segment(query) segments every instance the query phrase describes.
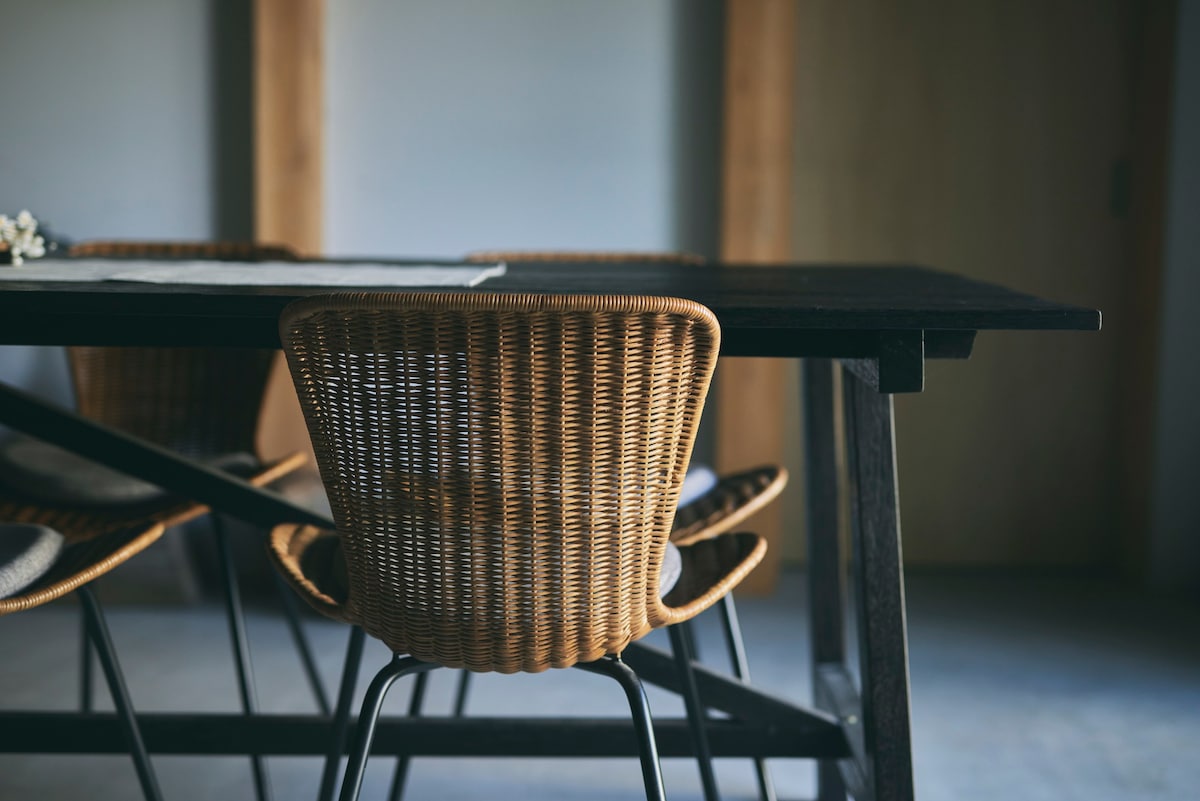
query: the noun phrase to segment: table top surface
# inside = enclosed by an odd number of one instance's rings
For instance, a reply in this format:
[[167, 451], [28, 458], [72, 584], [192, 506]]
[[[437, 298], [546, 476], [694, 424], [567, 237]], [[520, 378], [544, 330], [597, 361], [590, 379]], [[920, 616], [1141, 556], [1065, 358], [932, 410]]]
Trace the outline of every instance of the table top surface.
[[[689, 298], [712, 308], [722, 326], [725, 355], [863, 355], [862, 336], [882, 332], [925, 332], [926, 337], [986, 330], [1098, 330], [1100, 311], [1043, 299], [995, 285], [929, 269], [899, 265], [759, 265], [713, 264], [691, 265], [632, 261], [628, 262], [509, 262], [505, 276], [491, 278], [474, 288], [441, 291], [665, 295]], [[116, 282], [64, 282], [7, 280], [0, 284], [0, 344], [186, 345], [240, 345], [278, 348], [277, 320], [282, 308], [299, 297], [333, 291], [356, 291], [348, 288], [265, 286], [190, 286]], [[366, 291], [404, 291], [391, 288], [363, 287]]]

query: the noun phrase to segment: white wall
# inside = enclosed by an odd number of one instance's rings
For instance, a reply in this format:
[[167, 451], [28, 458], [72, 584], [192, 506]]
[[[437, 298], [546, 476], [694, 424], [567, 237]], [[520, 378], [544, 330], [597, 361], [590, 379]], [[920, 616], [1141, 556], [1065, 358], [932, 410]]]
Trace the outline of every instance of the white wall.
[[3, 139], [0, 143], [0, 209], [27, 207], [62, 232], [74, 238], [151, 236], [185, 238], [210, 237], [216, 229], [215, 125], [211, 119], [219, 50], [212, 30], [216, 1], [162, 3], [157, 0], [6, 2], [2, 4], [5, 31], [0, 52], [0, 103], [4, 107]]
[[[0, 0], [0, 107], [4, 112], [0, 138], [0, 212], [12, 214], [26, 207], [56, 232], [73, 239], [130, 237], [197, 239], [250, 235], [248, 11], [235, 0], [54, 0], [50, 2]], [[58, 349], [0, 348], [0, 373], [5, 381], [66, 400], [65, 367]]]
[[1200, 590], [1200, 372], [1200, 336], [1196, 324], [1196, 304], [1200, 299], [1200, 2], [1186, 1], [1179, 4], [1171, 154], [1163, 282], [1157, 421], [1151, 520], [1152, 530], [1151, 572], [1153, 581], [1162, 588]]
[[721, 31], [719, 4], [712, 0], [621, 0], [583, 3], [558, 0], [443, 0], [340, 0], [327, 6], [326, 251], [333, 254], [398, 254], [448, 256], [489, 248], [688, 249], [711, 254], [716, 247]]

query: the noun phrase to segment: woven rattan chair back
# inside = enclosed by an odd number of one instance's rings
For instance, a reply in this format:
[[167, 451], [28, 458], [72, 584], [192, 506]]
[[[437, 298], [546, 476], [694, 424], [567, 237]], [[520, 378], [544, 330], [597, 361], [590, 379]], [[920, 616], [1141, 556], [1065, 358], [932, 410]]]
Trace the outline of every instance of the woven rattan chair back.
[[94, 240], [73, 244], [68, 251], [68, 256], [74, 258], [186, 259], [230, 261], [294, 261], [298, 258], [296, 252], [286, 246], [239, 241], [219, 241], [213, 242], [195, 241], [115, 240]]
[[398, 652], [453, 667], [509, 672], [565, 667], [617, 652], [664, 621], [658, 578], [677, 500], [718, 349], [720, 331], [710, 311], [690, 301], [660, 298], [415, 293], [313, 297], [288, 306], [281, 321], [281, 335], [329, 496], [346, 563], [345, 616]]
[[[243, 349], [72, 347], [68, 351], [78, 411], [91, 419], [195, 458], [235, 452], [253, 452], [261, 403], [275, 354], [270, 350]], [[233, 261], [295, 261], [296, 255], [285, 247], [239, 242], [169, 242], [97, 241], [77, 244], [69, 250], [70, 257], [187, 259]]]
[[261, 404], [274, 356], [273, 351], [249, 349], [137, 348], [72, 347], [68, 352], [78, 410], [83, 416], [195, 458], [235, 452], [253, 452]]

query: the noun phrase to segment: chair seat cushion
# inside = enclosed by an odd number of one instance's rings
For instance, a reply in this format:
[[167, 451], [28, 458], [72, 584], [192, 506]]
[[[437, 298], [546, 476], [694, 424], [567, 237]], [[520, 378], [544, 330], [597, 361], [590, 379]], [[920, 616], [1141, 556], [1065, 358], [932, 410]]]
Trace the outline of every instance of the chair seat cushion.
[[698, 499], [715, 487], [718, 482], [718, 476], [708, 465], [698, 465], [692, 464], [687, 471], [681, 489], [678, 506], [684, 506]]
[[[85, 506], [115, 506], [134, 505], [156, 500], [166, 494], [160, 487], [111, 469], [41, 440], [26, 438], [17, 438], [0, 445], [0, 482], [30, 497], [58, 504]], [[251, 472], [259, 464], [253, 455], [244, 453], [229, 453], [201, 460], [206, 466], [235, 473]]]
[[682, 557], [679, 549], [674, 543], [668, 542], [660, 575], [659, 586], [659, 598], [665, 597], [674, 587], [678, 581], [682, 571]]
[[53, 529], [41, 525], [17, 523], [0, 523], [0, 598], [7, 598], [32, 585], [54, 565], [64, 546], [64, 536]]

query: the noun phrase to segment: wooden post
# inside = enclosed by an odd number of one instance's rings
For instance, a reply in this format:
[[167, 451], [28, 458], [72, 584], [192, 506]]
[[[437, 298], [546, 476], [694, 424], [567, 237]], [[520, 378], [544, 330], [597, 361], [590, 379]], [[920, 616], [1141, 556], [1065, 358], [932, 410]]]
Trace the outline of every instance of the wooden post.
[[[797, 4], [792, 0], [728, 0], [726, 12], [722, 186], [720, 255], [723, 261], [754, 262], [786, 261], [791, 253], [791, 221], [797, 24]], [[797, 410], [784, 408], [786, 368], [776, 359], [722, 359], [716, 386], [716, 466], [723, 472], [763, 463], [784, 461], [784, 416]], [[744, 584], [751, 592], [769, 592], [777, 581], [783, 549], [781, 506], [775, 503], [746, 523], [746, 528], [767, 537], [770, 546], [765, 560]]]
[[[289, 245], [304, 255], [318, 255], [322, 248], [323, 202], [323, 174], [324, 0], [255, 0], [254, 7], [254, 227], [256, 241]], [[264, 458], [309, 447], [307, 433], [291, 381], [281, 357], [276, 364], [264, 402], [258, 445]]]

